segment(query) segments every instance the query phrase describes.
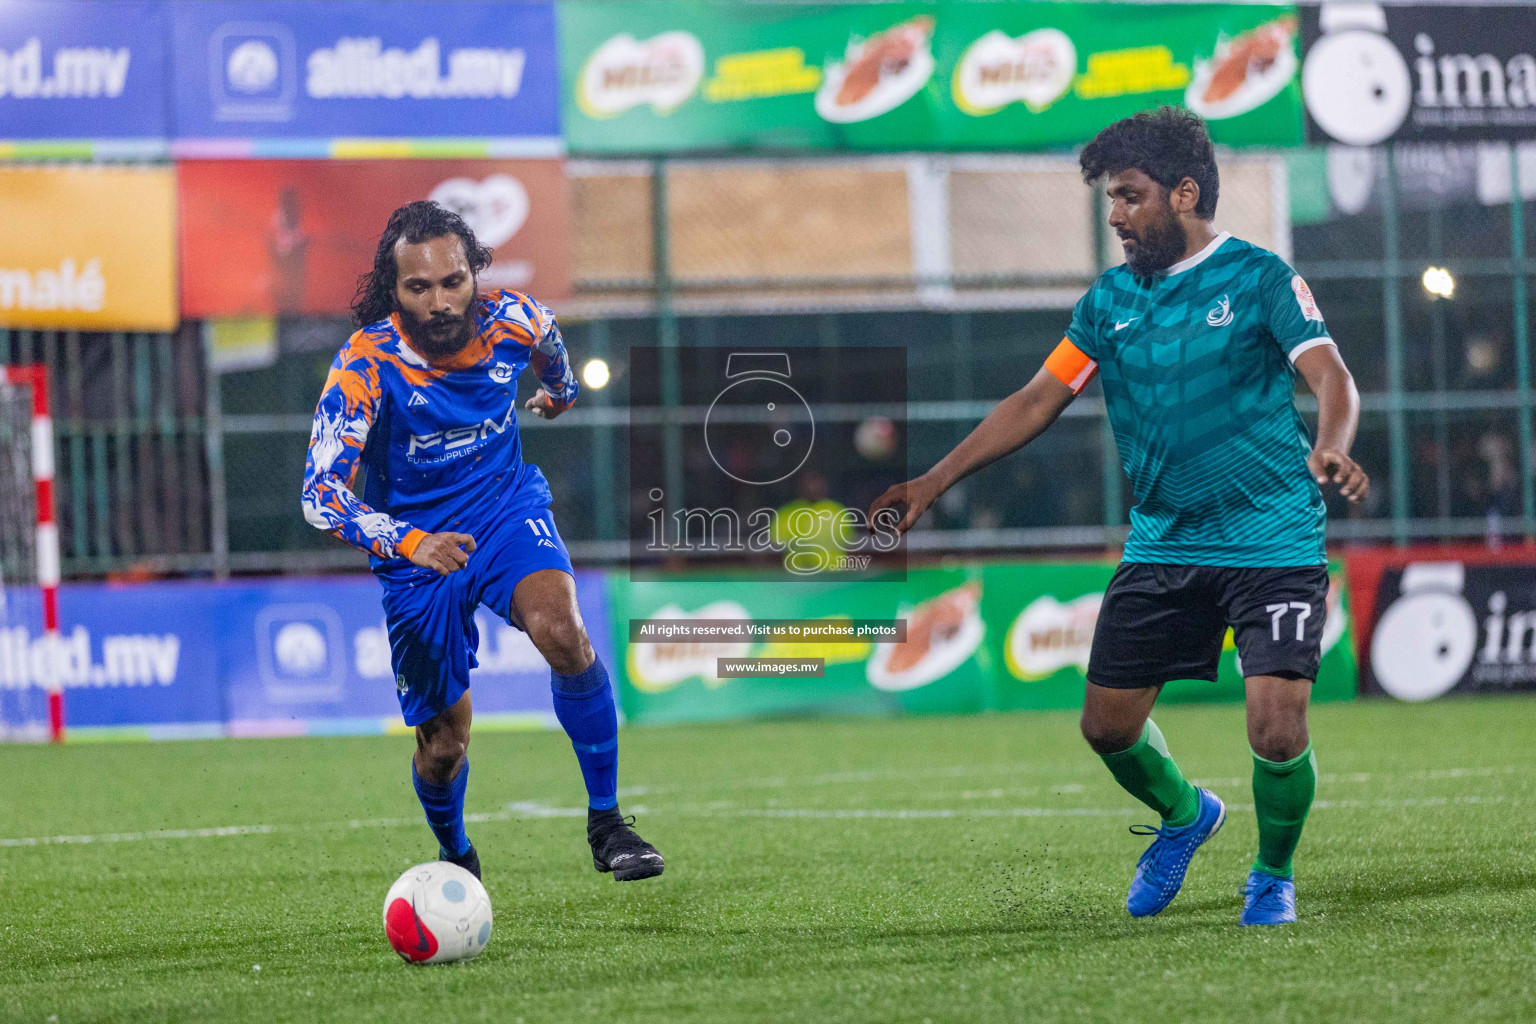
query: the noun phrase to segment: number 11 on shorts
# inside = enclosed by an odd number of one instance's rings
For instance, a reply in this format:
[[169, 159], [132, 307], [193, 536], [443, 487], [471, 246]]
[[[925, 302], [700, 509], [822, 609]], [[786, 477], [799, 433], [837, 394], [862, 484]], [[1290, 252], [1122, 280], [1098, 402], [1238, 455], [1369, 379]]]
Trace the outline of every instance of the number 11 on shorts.
[[1270, 613], [1272, 621], [1272, 637], [1275, 642], [1279, 642], [1281, 638], [1281, 621], [1287, 612], [1293, 610], [1297, 611], [1296, 626], [1296, 640], [1301, 642], [1304, 638], [1304, 623], [1311, 615], [1311, 607], [1307, 603], [1294, 601], [1267, 605], [1265, 610]]
[[525, 522], [537, 537], [548, 537], [552, 536], [549, 527], [541, 520], [530, 518], [525, 518]]

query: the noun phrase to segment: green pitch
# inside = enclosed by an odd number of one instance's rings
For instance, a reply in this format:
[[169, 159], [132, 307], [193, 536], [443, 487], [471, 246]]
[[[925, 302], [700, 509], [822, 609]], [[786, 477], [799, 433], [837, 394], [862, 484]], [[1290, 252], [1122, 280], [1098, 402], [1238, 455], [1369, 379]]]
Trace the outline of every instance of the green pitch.
[[662, 879], [620, 885], [592, 871], [582, 832], [580, 777], [559, 734], [482, 734], [472, 746], [469, 803], [497, 920], [489, 950], [472, 963], [423, 969], [402, 964], [384, 943], [381, 898], [400, 870], [436, 852], [408, 782], [408, 737], [0, 748], [0, 1019], [22, 1021], [393, 1021], [968, 1021], [1501, 1022], [1536, 1019], [1536, 700], [1493, 699], [1414, 707], [1376, 702], [1315, 709], [1320, 798], [1297, 859], [1301, 924], [1277, 930], [1239, 930], [1237, 894], [1255, 847], [1240, 707], [1172, 707], [1157, 716], [1183, 769], [1227, 799], [1230, 823], [1195, 859], [1184, 893], [1161, 917], [1134, 922], [1123, 911], [1125, 888], [1144, 843], [1125, 828], [1145, 820], [1077, 737], [1073, 715], [629, 729], [622, 736], [621, 799], [669, 861]]

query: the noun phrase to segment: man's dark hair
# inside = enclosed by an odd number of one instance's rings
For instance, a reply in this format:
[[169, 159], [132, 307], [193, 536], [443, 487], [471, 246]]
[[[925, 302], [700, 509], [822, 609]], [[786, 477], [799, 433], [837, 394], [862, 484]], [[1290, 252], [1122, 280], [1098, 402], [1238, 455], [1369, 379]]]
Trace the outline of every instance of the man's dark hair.
[[1214, 218], [1219, 192], [1219, 177], [1213, 147], [1203, 119], [1180, 107], [1164, 106], [1153, 110], [1145, 110], [1109, 125], [1084, 147], [1080, 155], [1080, 164], [1085, 182], [1090, 183], [1128, 169], [1138, 169], [1170, 191], [1186, 177], [1191, 178], [1200, 188], [1195, 214], [1206, 221]]
[[476, 276], [492, 262], [492, 249], [480, 244], [463, 218], [435, 202], [418, 200], [401, 207], [393, 212], [379, 241], [372, 270], [360, 276], [352, 307], [354, 324], [361, 327], [388, 317], [395, 309], [395, 292], [398, 271], [394, 252], [397, 242], [403, 238], [407, 243], [415, 244], [452, 234], [460, 238], [472, 273]]

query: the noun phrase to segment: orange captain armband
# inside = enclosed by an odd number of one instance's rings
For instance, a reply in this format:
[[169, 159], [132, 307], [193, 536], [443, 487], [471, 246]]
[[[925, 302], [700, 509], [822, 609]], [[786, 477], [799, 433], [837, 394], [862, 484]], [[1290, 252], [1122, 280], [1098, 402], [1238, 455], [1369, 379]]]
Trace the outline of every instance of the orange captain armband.
[[425, 531], [413, 527], [395, 546], [396, 554], [401, 557], [410, 558], [420, 544], [428, 535]]
[[1098, 368], [1097, 363], [1075, 346], [1070, 339], [1064, 337], [1060, 343], [1044, 363], [1044, 368], [1069, 388], [1075, 396], [1079, 394], [1092, 379]]

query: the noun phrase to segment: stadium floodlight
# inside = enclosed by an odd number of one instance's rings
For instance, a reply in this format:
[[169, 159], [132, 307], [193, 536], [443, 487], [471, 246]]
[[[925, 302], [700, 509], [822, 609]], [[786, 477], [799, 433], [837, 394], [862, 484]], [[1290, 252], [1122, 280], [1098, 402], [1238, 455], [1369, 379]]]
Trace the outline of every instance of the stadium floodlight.
[[594, 358], [585, 363], [582, 372], [582, 380], [589, 388], [602, 389], [610, 380], [610, 368], [604, 359]]
[[1422, 284], [1425, 290], [1431, 295], [1438, 298], [1448, 299], [1452, 298], [1455, 287], [1455, 281], [1450, 272], [1445, 268], [1430, 266], [1424, 272], [1422, 278]]

